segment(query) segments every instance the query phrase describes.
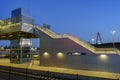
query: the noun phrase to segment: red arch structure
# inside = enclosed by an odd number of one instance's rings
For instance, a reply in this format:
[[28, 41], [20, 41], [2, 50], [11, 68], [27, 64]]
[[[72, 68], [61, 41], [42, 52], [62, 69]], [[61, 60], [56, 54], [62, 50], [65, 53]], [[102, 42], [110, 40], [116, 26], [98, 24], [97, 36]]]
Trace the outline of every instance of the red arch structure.
[[99, 42], [100, 40], [100, 44], [104, 43], [102, 42], [102, 38], [100, 34], [100, 32], [98, 32], [97, 35], [96, 40], [96, 44], [99, 44], [98, 40]]

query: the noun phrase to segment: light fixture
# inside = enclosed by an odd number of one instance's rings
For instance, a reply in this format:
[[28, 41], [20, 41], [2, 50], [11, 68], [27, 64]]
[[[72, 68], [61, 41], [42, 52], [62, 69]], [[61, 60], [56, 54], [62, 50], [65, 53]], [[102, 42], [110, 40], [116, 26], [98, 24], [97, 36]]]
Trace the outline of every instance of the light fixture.
[[64, 57], [63, 56], [63, 53], [60, 52], [56, 55], [60, 58]]
[[45, 55], [49, 55], [46, 51], [44, 54]]
[[49, 57], [49, 53], [47, 52], [46, 52], [42, 55], [45, 57]]
[[108, 56], [104, 54], [102, 54], [98, 57], [102, 60], [104, 60], [108, 59]]

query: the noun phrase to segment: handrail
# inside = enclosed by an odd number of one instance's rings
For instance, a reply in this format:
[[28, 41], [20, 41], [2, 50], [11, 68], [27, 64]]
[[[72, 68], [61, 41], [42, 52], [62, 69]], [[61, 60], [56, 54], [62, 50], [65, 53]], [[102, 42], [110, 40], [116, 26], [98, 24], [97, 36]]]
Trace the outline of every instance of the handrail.
[[77, 43], [90, 50], [90, 51], [95, 52], [96, 48], [93, 46], [85, 42], [74, 36], [70, 35], [67, 36], [67, 37]]
[[50, 37], [55, 38], [60, 38], [62, 37], [58, 35], [47, 29], [39, 27], [40, 26], [36, 26], [36, 28], [50, 36]]
[[115, 48], [97, 48], [87, 43], [80, 39], [75, 36], [68, 34], [59, 34], [61, 35], [57, 34], [49, 29], [45, 28], [42, 28], [38, 26], [36, 26], [36, 28], [50, 36], [50, 37], [55, 38], [68, 38], [73, 41], [82, 46], [94, 53], [97, 54], [120, 54], [120, 50], [119, 50]]

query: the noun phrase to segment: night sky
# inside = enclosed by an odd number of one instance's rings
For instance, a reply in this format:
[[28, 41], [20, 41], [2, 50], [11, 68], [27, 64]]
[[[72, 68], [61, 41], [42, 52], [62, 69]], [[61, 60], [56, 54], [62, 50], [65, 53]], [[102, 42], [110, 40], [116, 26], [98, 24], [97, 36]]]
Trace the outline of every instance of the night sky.
[[[112, 36], [111, 31], [115, 30], [116, 32], [114, 35], [114, 39], [116, 42], [120, 42], [120, 0], [0, 0], [0, 19], [3, 19], [11, 17], [11, 11], [17, 8], [22, 8], [26, 9], [31, 10], [32, 14], [32, 16], [34, 19], [36, 24], [38, 24], [42, 25], [45, 23], [51, 25], [51, 29], [57, 33], [68, 33], [74, 35], [83, 40], [87, 42], [91, 42], [92, 37], [93, 38], [95, 39], [96, 37], [96, 33], [99, 32], [101, 33], [101, 36], [104, 43], [108, 42], [112, 42]], [[0, 40], [0, 45], [2, 45], [9, 44], [9, 43], [2, 40], [1, 42]], [[38, 43], [39, 42], [38, 39], [36, 43], [36, 41], [33, 42], [34, 46], [39, 46]]]

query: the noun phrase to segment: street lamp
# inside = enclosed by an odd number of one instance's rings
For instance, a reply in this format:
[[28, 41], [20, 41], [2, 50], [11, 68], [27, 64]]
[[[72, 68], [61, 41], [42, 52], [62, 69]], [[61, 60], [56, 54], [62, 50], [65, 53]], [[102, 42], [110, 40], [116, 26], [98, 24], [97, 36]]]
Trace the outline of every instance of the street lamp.
[[112, 32], [111, 30], [113, 42], [113, 47], [115, 50], [114, 38], [115, 33], [116, 35], [116, 30], [113, 30]]
[[95, 39], [93, 37], [91, 40], [92, 42], [90, 43], [94, 44], [95, 43]]

